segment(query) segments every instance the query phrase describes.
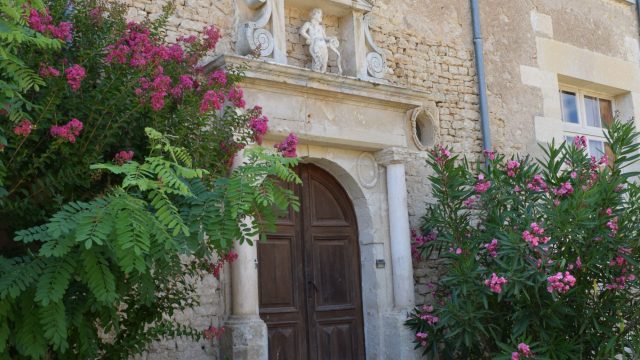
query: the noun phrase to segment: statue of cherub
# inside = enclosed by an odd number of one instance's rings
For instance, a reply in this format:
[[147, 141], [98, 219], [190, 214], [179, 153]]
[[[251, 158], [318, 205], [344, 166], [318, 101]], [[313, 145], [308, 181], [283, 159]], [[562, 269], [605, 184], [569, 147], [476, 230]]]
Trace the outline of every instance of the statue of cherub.
[[341, 56], [339, 50], [339, 40], [335, 37], [327, 37], [325, 31], [324, 27], [321, 23], [323, 14], [321, 9], [315, 8], [310, 13], [310, 21], [304, 23], [299, 32], [306, 40], [306, 44], [309, 45], [309, 51], [312, 58], [312, 70], [317, 72], [326, 73], [328, 62], [328, 50], [333, 51], [336, 55], [339, 74], [342, 74], [341, 61]]

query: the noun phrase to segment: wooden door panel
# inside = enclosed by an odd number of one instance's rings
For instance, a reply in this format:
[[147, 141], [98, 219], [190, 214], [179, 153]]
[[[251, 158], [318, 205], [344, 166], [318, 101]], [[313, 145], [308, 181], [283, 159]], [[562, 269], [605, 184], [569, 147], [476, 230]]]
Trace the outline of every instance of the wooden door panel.
[[322, 360], [328, 360], [339, 359], [344, 360], [361, 358], [358, 353], [357, 345], [355, 320], [351, 319], [343, 322], [326, 322], [318, 324], [320, 328], [319, 335], [320, 350], [318, 358]]
[[360, 286], [360, 273], [356, 218], [348, 195], [335, 179], [323, 170], [313, 165], [300, 165], [297, 170], [303, 182], [302, 186], [289, 187], [299, 195], [302, 210], [298, 213], [290, 211], [279, 217], [276, 232], [267, 236], [267, 241], [258, 245], [258, 251], [260, 291], [260, 315], [267, 324], [269, 335], [269, 359], [364, 359], [364, 340]]
[[259, 288], [260, 307], [263, 312], [272, 312], [279, 308], [284, 308], [288, 311], [295, 311], [299, 302], [297, 301], [296, 280], [294, 275], [292, 262], [294, 250], [293, 236], [277, 236], [269, 236], [267, 242], [259, 243], [258, 258], [260, 283]]
[[286, 360], [296, 360], [301, 359], [301, 356], [307, 356], [301, 351], [300, 344], [304, 341], [300, 341], [306, 336], [306, 330], [297, 322], [293, 323], [272, 323], [268, 330], [269, 354], [269, 359]]
[[335, 307], [344, 308], [345, 304], [353, 308], [354, 297], [352, 293], [354, 283], [351, 254], [348, 237], [314, 237], [313, 247], [314, 257], [314, 281], [318, 289], [315, 295], [315, 311], [330, 310]]

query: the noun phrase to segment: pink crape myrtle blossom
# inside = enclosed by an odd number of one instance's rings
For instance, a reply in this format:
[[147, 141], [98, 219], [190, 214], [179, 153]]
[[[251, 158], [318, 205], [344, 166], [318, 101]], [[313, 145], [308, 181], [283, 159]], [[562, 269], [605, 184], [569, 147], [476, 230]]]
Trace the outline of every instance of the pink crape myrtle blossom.
[[206, 48], [210, 50], [214, 49], [216, 46], [221, 37], [221, 34], [218, 28], [214, 26], [208, 26], [203, 29], [204, 38], [203, 42]]
[[227, 79], [226, 73], [222, 70], [216, 70], [210, 74], [207, 84], [209, 86], [224, 86], [226, 85], [228, 80]]
[[273, 146], [285, 157], [297, 157], [296, 151], [297, 149], [298, 139], [296, 135], [292, 133], [290, 133], [287, 138], [280, 143]]
[[574, 285], [575, 287], [576, 279], [567, 271], [565, 271], [564, 274], [562, 272], [558, 272], [557, 274], [549, 276], [547, 279], [548, 284], [547, 289], [548, 292], [551, 293], [557, 292], [561, 294], [568, 292]]
[[43, 63], [40, 64], [39, 72], [38, 72], [40, 76], [44, 78], [53, 77], [57, 77], [61, 74], [59, 70], [52, 66], [49, 66]]
[[491, 291], [498, 294], [502, 292], [502, 286], [508, 282], [507, 278], [497, 276], [496, 273], [493, 273], [490, 279], [485, 280], [485, 285], [489, 287]]
[[208, 340], [217, 339], [218, 339], [223, 335], [226, 330], [224, 326], [219, 327], [215, 327], [213, 325], [203, 331], [203, 337]]
[[116, 154], [114, 158], [114, 162], [119, 165], [122, 165], [132, 160], [134, 155], [134, 151], [128, 151], [122, 150]]
[[72, 41], [72, 35], [73, 25], [69, 22], [60, 22], [57, 27], [51, 23], [53, 19], [46, 11], [42, 13], [31, 7], [27, 21], [27, 23], [30, 28], [38, 32], [46, 35], [50, 35], [54, 38], [64, 41]]
[[207, 90], [203, 96], [200, 106], [200, 113], [204, 113], [212, 109], [218, 110], [222, 109], [222, 105], [224, 101], [224, 96], [222, 93], [211, 90]]
[[261, 145], [264, 137], [268, 129], [268, 118], [264, 115], [259, 115], [261, 116], [251, 117], [249, 125], [254, 134], [254, 138], [257, 144]]
[[34, 127], [32, 123], [28, 120], [26, 119], [21, 122], [18, 126], [14, 127], [13, 131], [16, 135], [21, 136], [26, 138], [30, 134]]
[[82, 81], [86, 75], [86, 71], [82, 66], [78, 64], [74, 64], [74, 65], [66, 69], [65, 70], [65, 75], [68, 83], [74, 93], [80, 89]]
[[77, 119], [74, 118], [66, 124], [62, 126], [54, 125], [50, 128], [50, 132], [53, 137], [61, 138], [71, 143], [75, 143], [76, 139], [80, 134], [83, 128], [83, 123]]
[[227, 95], [228, 100], [231, 101], [234, 106], [239, 108], [243, 108], [247, 105], [243, 97], [243, 90], [238, 86], [233, 86], [229, 91]]

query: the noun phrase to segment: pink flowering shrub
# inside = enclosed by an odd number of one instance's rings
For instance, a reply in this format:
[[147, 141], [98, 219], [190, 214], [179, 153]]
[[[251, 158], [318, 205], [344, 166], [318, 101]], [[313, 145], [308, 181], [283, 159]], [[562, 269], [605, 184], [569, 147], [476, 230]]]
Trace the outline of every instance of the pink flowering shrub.
[[248, 145], [261, 144], [268, 130], [268, 119], [259, 106], [246, 103], [241, 85], [243, 68], [211, 69], [199, 62], [214, 51], [222, 33], [214, 26], [207, 26], [200, 34], [181, 37], [174, 43], [168, 43], [166, 23], [171, 13], [171, 1], [157, 19], [126, 22], [126, 7], [118, 2], [50, 0], [4, 2], [2, 20], [15, 36], [0, 37], [0, 47], [16, 61], [0, 63], [0, 74], [5, 84], [0, 103], [0, 359], [128, 359], [145, 351], [152, 342], [165, 338], [186, 337], [195, 341], [216, 341], [224, 332], [224, 327], [196, 328], [176, 322], [174, 314], [197, 306], [199, 298], [195, 283], [206, 276], [221, 277], [225, 265], [238, 257], [231, 250], [234, 242], [255, 242], [255, 237], [274, 230], [278, 212], [298, 207], [296, 195], [281, 183], [300, 181], [295, 173], [297, 138], [292, 133], [277, 149], [252, 146], [244, 151], [241, 165], [230, 168], [239, 151]]
[[472, 359], [610, 359], [628, 349], [640, 349], [640, 286], [638, 279], [640, 268], [640, 189], [632, 180], [637, 173], [630, 172], [630, 166], [640, 158], [640, 137], [631, 124], [616, 121], [606, 134], [614, 157], [596, 159], [588, 156], [584, 139], [544, 148], [545, 158], [535, 160], [528, 157], [511, 159], [493, 152], [485, 152], [485, 163], [475, 169], [441, 146], [432, 149], [428, 163], [432, 168], [433, 195], [437, 202], [428, 205], [421, 232], [413, 234], [413, 256], [440, 263], [446, 273], [433, 287], [427, 304], [416, 308], [405, 323], [416, 332], [415, 345], [427, 354], [441, 358]]

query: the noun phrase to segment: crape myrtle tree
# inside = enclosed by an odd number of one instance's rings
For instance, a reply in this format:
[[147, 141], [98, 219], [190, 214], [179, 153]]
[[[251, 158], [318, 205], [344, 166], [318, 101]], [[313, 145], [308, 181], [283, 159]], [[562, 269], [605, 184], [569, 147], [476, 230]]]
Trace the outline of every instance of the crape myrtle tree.
[[[221, 34], [215, 26], [205, 27], [202, 34], [178, 38], [173, 44], [166, 41], [166, 23], [172, 9], [170, 3], [158, 19], [132, 23], [125, 20], [126, 8], [114, 2], [52, 0], [44, 3], [38, 1], [0, 0], [0, 213], [0, 239], [5, 245], [0, 256], [0, 359], [61, 359], [126, 358], [145, 350], [151, 342], [169, 336], [186, 336], [193, 339], [220, 334], [220, 329], [196, 329], [171, 321], [174, 313], [197, 305], [195, 282], [210, 271], [217, 277], [224, 262], [234, 261], [233, 241], [247, 242], [272, 228], [278, 210], [299, 206], [292, 192], [278, 186], [283, 182], [299, 181], [292, 169], [296, 162], [296, 138], [293, 134], [273, 150], [247, 144], [261, 144], [268, 120], [259, 107], [247, 108], [239, 84], [243, 76], [241, 67], [205, 72], [201, 60], [215, 48]], [[245, 160], [238, 166], [230, 167], [242, 148]]]
[[640, 190], [633, 180], [638, 174], [631, 171], [630, 165], [638, 161], [639, 137], [632, 124], [617, 121], [605, 132], [614, 156], [598, 158], [588, 156], [585, 137], [577, 137], [574, 143], [552, 144], [544, 149], [544, 158], [536, 160], [529, 157], [508, 159], [492, 152], [485, 152], [486, 165], [473, 169], [467, 161], [451, 154], [450, 150], [438, 146], [432, 150], [428, 162], [434, 173], [429, 179], [433, 185], [434, 203], [428, 205], [421, 229], [414, 237], [418, 257], [439, 261], [446, 274], [431, 286], [433, 296], [428, 303], [414, 310], [406, 324], [415, 331], [415, 343], [425, 354], [444, 359], [611, 359], [618, 355], [632, 360], [640, 355], [640, 292], [638, 280], [638, 262], [640, 258]]

